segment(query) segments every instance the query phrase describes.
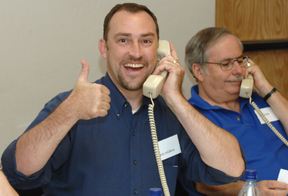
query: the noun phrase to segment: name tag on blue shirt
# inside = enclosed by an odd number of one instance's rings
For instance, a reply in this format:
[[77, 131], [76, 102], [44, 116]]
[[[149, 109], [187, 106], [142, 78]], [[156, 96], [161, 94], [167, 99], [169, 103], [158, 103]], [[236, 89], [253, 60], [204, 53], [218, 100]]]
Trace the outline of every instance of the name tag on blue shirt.
[[181, 151], [178, 136], [176, 133], [175, 135], [168, 138], [162, 140], [158, 142], [160, 153], [162, 161], [169, 158], [181, 153]]
[[277, 181], [284, 182], [284, 183], [288, 183], [288, 170], [282, 169], [280, 169], [280, 170]]
[[[273, 111], [270, 107], [268, 107], [260, 109], [261, 111], [269, 121], [270, 122], [276, 121], [279, 120]], [[261, 124], [265, 124], [264, 120], [261, 117], [256, 111], [255, 109], [254, 111], [256, 114]]]

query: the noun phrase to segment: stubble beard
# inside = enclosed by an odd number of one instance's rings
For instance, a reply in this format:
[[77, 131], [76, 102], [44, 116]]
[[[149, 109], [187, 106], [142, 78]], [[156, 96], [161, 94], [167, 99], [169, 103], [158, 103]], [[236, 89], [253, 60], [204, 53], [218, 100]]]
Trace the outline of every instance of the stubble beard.
[[118, 76], [120, 84], [124, 89], [131, 91], [136, 91], [142, 89], [143, 85], [143, 84], [146, 80], [148, 78], [148, 74], [146, 72], [145, 77], [144, 77], [139, 81], [134, 81], [140, 76], [128, 77], [130, 78], [128, 82], [127, 77], [123, 76], [123, 75], [120, 71], [118, 75]]
[[[118, 72], [118, 76], [119, 82], [122, 88], [123, 88], [126, 90], [133, 91], [137, 91], [141, 89], [142, 89], [144, 83], [150, 74], [148, 72], [147, 74], [148, 69], [146, 72], [144, 76], [139, 80], [139, 78], [142, 76], [133, 76], [125, 77], [123, 73], [122, 73], [119, 68]], [[142, 59], [126, 59], [121, 62], [120, 63], [119, 67], [121, 67], [124, 63], [128, 61], [130, 62], [141, 63], [145, 65], [146, 65], [149, 63], [147, 62], [141, 58]]]

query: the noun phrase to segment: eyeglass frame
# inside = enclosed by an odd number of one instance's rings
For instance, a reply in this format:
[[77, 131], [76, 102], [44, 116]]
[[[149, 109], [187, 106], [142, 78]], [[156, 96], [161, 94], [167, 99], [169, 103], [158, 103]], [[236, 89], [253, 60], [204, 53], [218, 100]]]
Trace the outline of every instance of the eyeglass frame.
[[[220, 65], [221, 70], [226, 71], [227, 71], [231, 70], [234, 66], [234, 62], [237, 61], [240, 65], [239, 61], [238, 61], [241, 57], [243, 60], [243, 62], [245, 58], [246, 60], [245, 64], [241, 66], [241, 64], [240, 67], [245, 67], [250, 65], [249, 60], [249, 56], [240, 56], [235, 58], [229, 59], [225, 59], [220, 62], [221, 63], [209, 62], [205, 62], [203, 63], [212, 64], [216, 64]], [[232, 61], [231, 60], [233, 61], [228, 64], [232, 64], [231, 68], [229, 69], [223, 69], [222, 64], [223, 61], [227, 61], [228, 60]]]

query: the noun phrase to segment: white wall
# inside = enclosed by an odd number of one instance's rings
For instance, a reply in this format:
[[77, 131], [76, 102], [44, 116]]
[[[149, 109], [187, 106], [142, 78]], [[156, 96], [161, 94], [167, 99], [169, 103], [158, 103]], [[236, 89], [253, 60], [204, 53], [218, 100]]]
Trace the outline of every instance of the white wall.
[[[69, 90], [73, 87], [81, 69], [80, 59], [86, 59], [91, 66], [89, 80], [94, 81], [105, 74], [106, 68], [105, 60], [100, 55], [98, 51], [98, 40], [102, 37], [104, 17], [115, 4], [125, 2], [118, 0], [88, 0], [84, 1], [74, 0], [1, 0], [0, 13], [0, 22], [1, 26], [0, 35], [0, 149], [0, 156], [5, 148], [25, 130], [45, 104], [49, 100], [60, 92]], [[187, 41], [198, 31], [203, 28], [215, 25], [215, 0], [208, 0], [204, 1], [196, 0], [140, 0], [135, 2], [146, 5], [158, 18], [160, 30], [160, 39], [167, 39], [175, 45], [181, 65], [187, 69], [183, 85], [183, 92], [186, 98], [190, 98], [190, 88], [195, 82], [184, 62], [184, 51]]]

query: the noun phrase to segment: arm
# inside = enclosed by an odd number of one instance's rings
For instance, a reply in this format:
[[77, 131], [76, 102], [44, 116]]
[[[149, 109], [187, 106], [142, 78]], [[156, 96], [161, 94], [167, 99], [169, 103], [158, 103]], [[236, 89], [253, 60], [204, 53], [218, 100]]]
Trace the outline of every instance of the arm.
[[18, 196], [17, 192], [12, 188], [3, 172], [0, 169], [0, 196]]
[[110, 108], [110, 99], [109, 95], [110, 91], [105, 86], [97, 84], [92, 84], [87, 81], [89, 73], [89, 65], [86, 61], [82, 61], [82, 68], [81, 73], [72, 92], [67, 99], [62, 102], [47, 118], [40, 123], [23, 134], [17, 142], [15, 154], [16, 160], [17, 170], [28, 176], [35, 173], [43, 168], [59, 144], [74, 124], [80, 119], [89, 119], [101, 116], [105, 116]]
[[214, 124], [202, 115], [190, 104], [187, 101], [183, 96], [179, 96], [170, 100], [166, 99], [171, 109], [175, 114], [185, 129], [192, 141], [195, 145], [200, 153], [202, 160], [208, 165], [223, 172], [228, 175], [235, 177], [239, 176], [244, 172], [245, 166], [240, 149], [238, 142], [234, 136], [228, 132], [220, 128]]
[[239, 177], [243, 172], [245, 168], [245, 164], [243, 159], [238, 141], [233, 135], [223, 129], [220, 128], [214, 124], [197, 111], [184, 97], [181, 92], [181, 88], [184, 75], [184, 68], [177, 64], [173, 63], [174, 59], [177, 59], [177, 55], [174, 47], [171, 43], [171, 56], [166, 57], [161, 60], [155, 72], [156, 75], [165, 69], [170, 72], [162, 90], [162, 94], [167, 104], [178, 118], [200, 153], [202, 160], [208, 165], [223, 172], [228, 175], [235, 177]]
[[236, 183], [232, 183], [224, 185], [217, 186], [209, 185], [202, 183], [194, 183], [196, 184], [196, 188], [198, 192], [204, 194], [208, 196], [238, 196], [239, 193], [245, 182], [246, 181], [237, 181]]
[[[282, 124], [288, 136], [288, 100], [282, 96], [280, 92], [276, 91], [267, 101], [267, 102], [270, 106]], [[253, 61], [249, 59], [251, 66], [248, 67], [246, 71], [246, 77], [249, 73], [253, 74], [254, 78], [254, 89], [258, 94], [260, 96], [263, 98], [265, 96], [273, 89], [273, 87], [266, 78], [260, 69]]]
[[[246, 181], [238, 181], [238, 182], [225, 185], [216, 186], [204, 184], [202, 183], [196, 183], [196, 187], [197, 191], [208, 196], [218, 196], [216, 195], [223, 196], [237, 196], [239, 193], [245, 182]], [[257, 184], [259, 188], [262, 195], [263, 196], [268, 196], [272, 195], [285, 196], [287, 195], [287, 184], [285, 183], [272, 180], [268, 181], [264, 180], [263, 181], [257, 182]]]

